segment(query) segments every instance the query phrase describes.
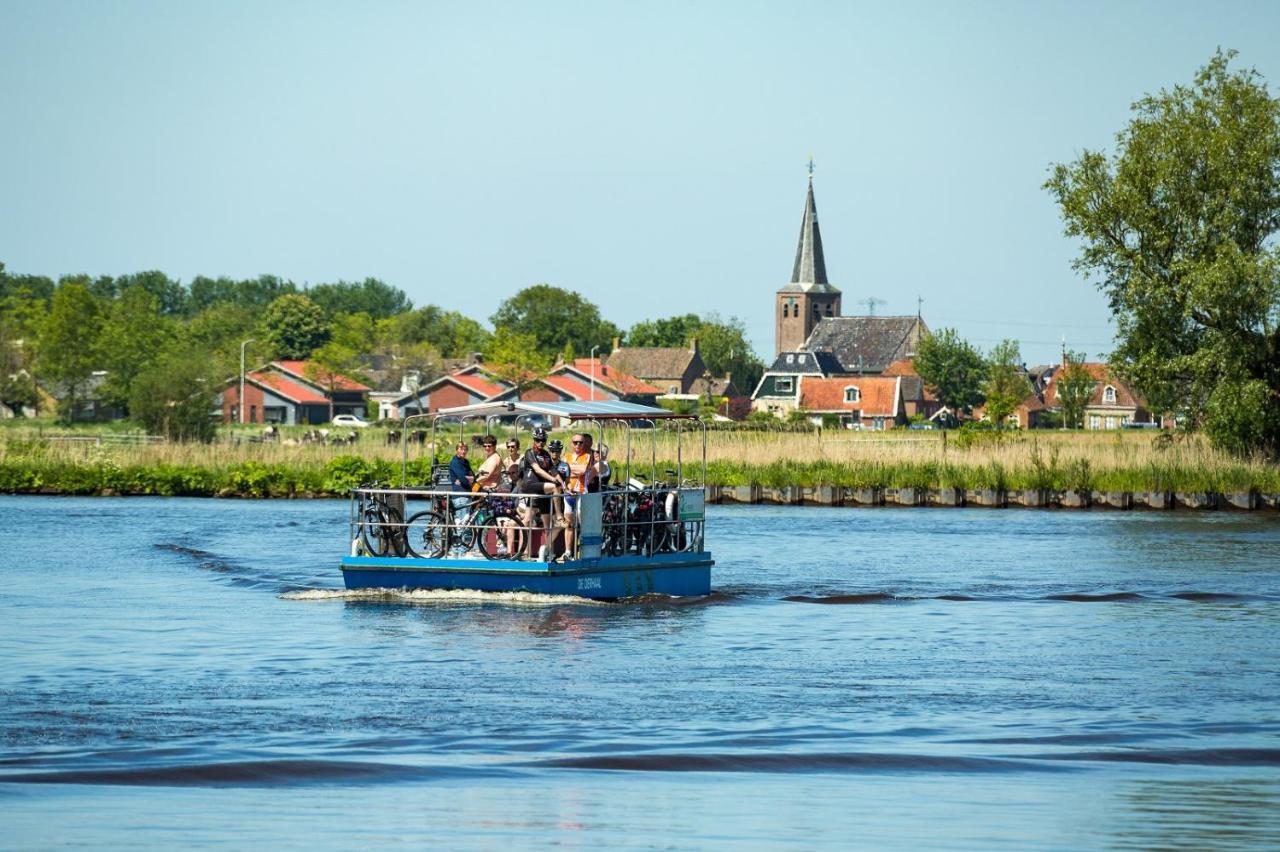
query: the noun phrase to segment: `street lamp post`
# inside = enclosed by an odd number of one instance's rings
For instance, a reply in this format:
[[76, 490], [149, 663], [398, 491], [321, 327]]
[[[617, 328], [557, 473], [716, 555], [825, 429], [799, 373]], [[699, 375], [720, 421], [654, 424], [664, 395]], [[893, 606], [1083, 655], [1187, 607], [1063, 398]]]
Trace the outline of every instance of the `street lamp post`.
[[596, 371], [596, 353], [601, 346], [597, 345], [592, 347], [591, 352], [591, 366], [590, 389], [590, 400], [594, 402], [595, 375]]
[[246, 423], [245, 414], [244, 398], [245, 378], [245, 352], [248, 344], [256, 341], [253, 339], [247, 339], [240, 344], [240, 377], [238, 401], [239, 415], [238, 419], [241, 424]]

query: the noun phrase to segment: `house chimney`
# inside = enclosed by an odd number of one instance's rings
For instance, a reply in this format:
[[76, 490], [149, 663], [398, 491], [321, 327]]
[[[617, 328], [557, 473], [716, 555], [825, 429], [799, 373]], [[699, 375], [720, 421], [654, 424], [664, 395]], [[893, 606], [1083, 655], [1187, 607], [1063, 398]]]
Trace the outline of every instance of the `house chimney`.
[[695, 336], [690, 339], [690, 350], [692, 354], [699, 354], [699, 339]]
[[471, 363], [475, 364], [479, 364], [483, 362], [483, 354], [479, 352], [472, 352], [471, 355]]
[[612, 347], [611, 351], [617, 351], [620, 347], [620, 337], [614, 336], [612, 343]]

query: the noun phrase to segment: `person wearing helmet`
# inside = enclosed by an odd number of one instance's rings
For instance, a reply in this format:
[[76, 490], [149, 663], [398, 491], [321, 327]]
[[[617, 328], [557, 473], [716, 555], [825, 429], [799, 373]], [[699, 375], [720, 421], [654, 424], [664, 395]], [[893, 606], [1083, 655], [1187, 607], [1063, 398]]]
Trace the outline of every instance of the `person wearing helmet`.
[[[539, 516], [543, 532], [543, 551], [540, 556], [547, 558], [551, 555], [549, 535], [552, 515], [550, 508], [550, 496], [560, 492], [563, 488], [550, 455], [546, 449], [547, 433], [543, 427], [536, 427], [532, 434], [532, 445], [522, 458], [521, 467], [520, 492], [526, 495], [538, 495], [528, 497], [527, 507], [524, 511], [524, 523], [531, 533]], [[532, 549], [533, 535], [529, 534], [530, 557], [534, 556]]]

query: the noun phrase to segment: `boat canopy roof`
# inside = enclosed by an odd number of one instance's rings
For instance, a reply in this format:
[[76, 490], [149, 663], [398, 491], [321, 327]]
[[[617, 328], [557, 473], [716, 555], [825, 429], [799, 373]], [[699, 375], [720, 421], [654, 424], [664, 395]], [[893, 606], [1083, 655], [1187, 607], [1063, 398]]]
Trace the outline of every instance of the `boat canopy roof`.
[[489, 402], [443, 409], [437, 412], [437, 416], [480, 417], [495, 417], [524, 414], [535, 414], [577, 420], [700, 420], [697, 415], [676, 413], [668, 409], [614, 400], [545, 402], [531, 401]]

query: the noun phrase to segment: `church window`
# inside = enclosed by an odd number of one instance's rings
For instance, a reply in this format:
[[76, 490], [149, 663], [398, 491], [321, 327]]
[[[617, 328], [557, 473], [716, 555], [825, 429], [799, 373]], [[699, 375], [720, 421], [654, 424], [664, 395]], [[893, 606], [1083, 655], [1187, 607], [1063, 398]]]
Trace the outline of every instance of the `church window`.
[[789, 318], [789, 304], [784, 302], [783, 306], [783, 310], [782, 314], [783, 318]]
[[860, 401], [860, 389], [856, 386], [848, 386], [844, 388], [844, 401], [847, 403], [856, 403]]
[[833, 304], [829, 303], [826, 306], [825, 316], [829, 317], [833, 317]]

